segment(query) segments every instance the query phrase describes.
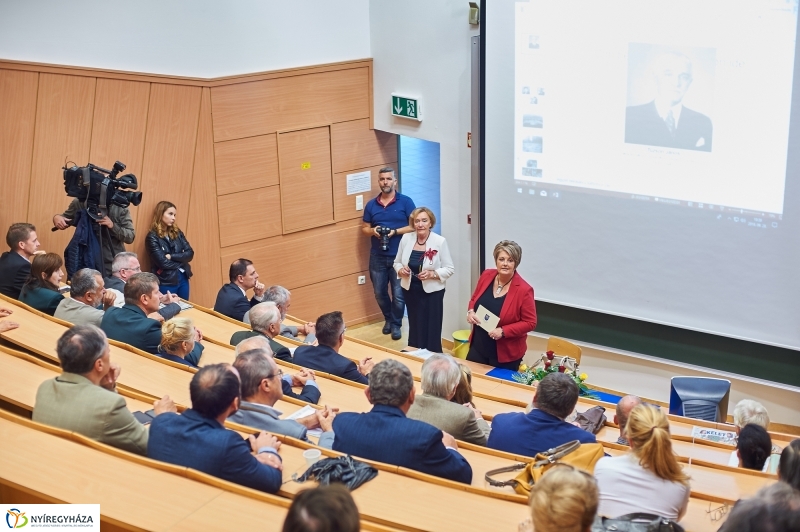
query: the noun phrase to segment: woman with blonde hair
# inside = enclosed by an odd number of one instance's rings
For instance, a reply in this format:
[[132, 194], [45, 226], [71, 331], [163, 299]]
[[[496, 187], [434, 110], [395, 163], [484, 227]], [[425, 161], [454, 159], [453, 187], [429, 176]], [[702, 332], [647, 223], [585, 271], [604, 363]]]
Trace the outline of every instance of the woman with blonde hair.
[[598, 484], [600, 495], [599, 515], [613, 518], [631, 513], [642, 512], [657, 515], [678, 521], [686, 512], [690, 493], [689, 478], [683, 471], [672, 449], [668, 419], [662, 410], [641, 403], [631, 411], [625, 430], [632, 451], [624, 456], [602, 458], [596, 465], [594, 473]]
[[557, 465], [545, 474], [532, 488], [529, 501], [532, 514], [533, 531], [538, 532], [589, 532], [597, 512], [598, 504], [598, 488], [594, 479], [588, 474], [575, 469], [569, 465]]
[[161, 292], [165, 294], [169, 292], [177, 294], [182, 299], [189, 300], [189, 279], [193, 275], [189, 263], [193, 259], [194, 253], [184, 234], [178, 227], [176, 223], [176, 206], [168, 201], [160, 201], [156, 206], [150, 230], [146, 237], [146, 247], [151, 263], [151, 272], [158, 276]]
[[195, 356], [192, 352], [196, 343], [202, 340], [202, 336], [194, 326], [191, 319], [182, 317], [176, 317], [162, 323], [162, 338], [158, 349], [158, 353], [161, 357], [174, 362], [196, 368], [204, 347], [198, 343], [199, 348], [199, 355]]

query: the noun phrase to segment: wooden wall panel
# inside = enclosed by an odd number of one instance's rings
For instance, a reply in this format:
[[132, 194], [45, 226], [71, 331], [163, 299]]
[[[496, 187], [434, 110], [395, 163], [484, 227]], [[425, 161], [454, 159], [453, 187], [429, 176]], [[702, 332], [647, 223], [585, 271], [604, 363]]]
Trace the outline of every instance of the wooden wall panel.
[[346, 324], [351, 325], [383, 316], [373, 294], [372, 284], [368, 282], [362, 285], [358, 285], [358, 276], [363, 275], [368, 278], [369, 274], [366, 270], [360, 272], [329, 280], [314, 285], [293, 289], [292, 294], [292, 302], [289, 314], [314, 322], [322, 314], [336, 310], [342, 311]]
[[214, 145], [216, 165], [217, 187], [217, 194], [222, 195], [275, 185], [279, 184], [277, 144], [276, 134], [270, 134], [218, 143]]
[[149, 229], [155, 204], [163, 200], [171, 201], [177, 208], [177, 222], [180, 227], [185, 226], [189, 209], [189, 195], [192, 180], [201, 93], [201, 88], [171, 85], [152, 84], [151, 88], [141, 186], [143, 199], [135, 222], [137, 237], [133, 247], [139, 255], [143, 271], [149, 271], [149, 260], [145, 248], [145, 237]]
[[212, 88], [212, 96], [215, 142], [260, 135], [281, 131], [304, 128], [370, 117], [369, 67], [361, 67], [254, 82]]
[[[397, 168], [396, 160], [388, 162], [384, 162], [370, 168], [358, 168], [345, 172], [335, 174], [333, 178], [334, 187], [333, 191], [334, 195], [334, 214], [337, 222], [353, 219], [362, 220], [364, 209], [356, 210], [356, 199], [357, 195], [363, 195], [363, 204], [365, 207], [369, 200], [377, 196], [380, 192], [378, 185], [378, 171], [382, 168], [388, 165]], [[370, 191], [351, 195], [347, 195], [347, 175], [363, 171], [370, 171], [371, 175], [371, 187]]]
[[382, 165], [388, 161], [397, 161], [397, 135], [390, 133], [369, 129], [369, 119], [338, 123], [331, 126], [332, 152], [334, 164], [333, 173], [339, 173], [356, 169]]
[[195, 258], [192, 262], [193, 277], [190, 282], [191, 288], [190, 298], [201, 305], [210, 307], [214, 304], [218, 288], [217, 281], [221, 276], [220, 263], [220, 252], [219, 223], [215, 185], [215, 171], [210, 92], [210, 88], [203, 88], [202, 93], [193, 174], [185, 232], [195, 252]]
[[54, 214], [63, 212], [72, 200], [64, 193], [62, 168], [67, 160], [82, 166], [87, 164], [89, 156], [96, 78], [42, 73], [39, 77], [39, 82], [28, 208], [28, 220], [37, 226], [39, 239], [44, 250], [62, 254], [74, 231], [70, 229], [54, 233], [50, 231]]
[[[126, 170], [121, 174], [132, 173], [141, 178], [150, 89], [150, 83], [104, 79], [98, 79], [96, 88], [89, 162], [109, 170], [113, 167], [114, 162], [118, 160], [126, 164]], [[136, 221], [138, 207], [129, 206], [133, 220]], [[144, 239], [144, 234], [137, 234], [137, 239]], [[126, 246], [132, 249], [133, 245]]]
[[333, 193], [330, 144], [330, 127], [320, 127], [278, 134], [278, 145], [281, 192], [281, 209], [284, 233], [293, 232], [334, 223], [333, 206]]
[[360, 232], [360, 223], [323, 233], [316, 232], [307, 236], [303, 233], [288, 241], [277, 237], [265, 245], [237, 246], [222, 251], [221, 263], [225, 272], [232, 261], [243, 256], [253, 261], [260, 275], [262, 282], [268, 285], [280, 284], [291, 290], [301, 287], [311, 285], [368, 269], [370, 241]]
[[13, 223], [27, 221], [32, 154], [37, 102], [38, 73], [6, 70], [0, 70], [0, 169], [0, 196], [2, 203], [0, 210], [0, 228], [4, 235], [7, 228]]
[[218, 197], [219, 225], [219, 237], [222, 247], [260, 240], [264, 238], [281, 234], [280, 201], [280, 186], [272, 186], [249, 191], [241, 192]]

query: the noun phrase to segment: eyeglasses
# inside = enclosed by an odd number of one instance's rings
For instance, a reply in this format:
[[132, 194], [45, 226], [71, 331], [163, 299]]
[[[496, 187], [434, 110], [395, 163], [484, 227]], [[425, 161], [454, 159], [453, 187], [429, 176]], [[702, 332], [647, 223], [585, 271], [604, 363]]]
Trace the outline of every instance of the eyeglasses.
[[278, 369], [277, 373], [272, 374], [265, 377], [265, 379], [271, 379], [277, 376], [282, 379], [283, 375], [283, 371], [280, 369]]
[[709, 516], [712, 522], [720, 521], [729, 511], [731, 507], [727, 504], [724, 504], [716, 508], [712, 508], [712, 504], [713, 503], [709, 502], [709, 509], [705, 511]]

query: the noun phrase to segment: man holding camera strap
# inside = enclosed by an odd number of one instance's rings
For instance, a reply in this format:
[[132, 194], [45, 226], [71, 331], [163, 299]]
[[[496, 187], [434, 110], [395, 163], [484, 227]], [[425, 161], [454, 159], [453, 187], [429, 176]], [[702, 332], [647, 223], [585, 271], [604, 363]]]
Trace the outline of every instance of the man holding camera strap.
[[416, 207], [412, 199], [396, 191], [397, 181], [392, 167], [384, 167], [378, 171], [378, 182], [381, 193], [368, 202], [364, 210], [362, 232], [371, 238], [369, 272], [376, 300], [385, 318], [385, 324], [382, 330], [383, 334], [391, 334], [392, 340], [398, 340], [402, 337], [401, 328], [405, 305], [403, 292], [398, 276], [393, 266], [402, 234], [414, 231], [408, 220]]
[[[94, 223], [93, 227], [98, 238], [101, 243], [104, 271], [104, 277], [110, 277], [112, 272], [112, 263], [116, 254], [126, 251], [125, 244], [132, 244], [135, 238], [135, 230], [129, 208], [111, 204], [108, 208], [108, 213], [102, 218]], [[53, 223], [56, 229], [62, 230], [67, 229], [75, 218], [77, 212], [84, 208], [80, 200], [75, 197], [70, 204], [65, 212], [61, 214], [56, 214], [53, 218]]]

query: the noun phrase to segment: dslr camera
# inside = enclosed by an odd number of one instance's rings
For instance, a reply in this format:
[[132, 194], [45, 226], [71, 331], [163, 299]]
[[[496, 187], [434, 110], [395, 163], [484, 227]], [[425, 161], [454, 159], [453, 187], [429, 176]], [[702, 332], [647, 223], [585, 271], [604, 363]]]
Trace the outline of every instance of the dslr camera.
[[125, 208], [132, 204], [137, 207], [142, 201], [142, 192], [134, 192], [138, 187], [138, 182], [135, 174], [126, 174], [116, 178], [120, 171], [125, 171], [126, 165], [116, 160], [111, 171], [102, 168], [90, 163], [84, 167], [72, 166], [63, 168], [64, 185], [67, 196], [77, 198], [82, 201], [90, 217], [96, 221], [101, 219], [107, 214], [109, 206], [116, 205]]
[[389, 250], [389, 239], [390, 241], [389, 233], [393, 230], [387, 227], [377, 226], [375, 231], [378, 233], [380, 242], [381, 250], [385, 252]]

